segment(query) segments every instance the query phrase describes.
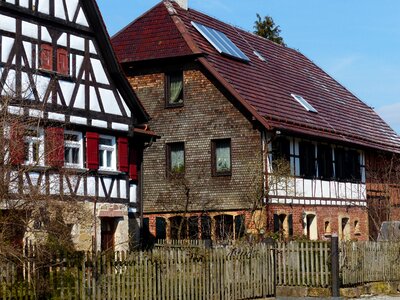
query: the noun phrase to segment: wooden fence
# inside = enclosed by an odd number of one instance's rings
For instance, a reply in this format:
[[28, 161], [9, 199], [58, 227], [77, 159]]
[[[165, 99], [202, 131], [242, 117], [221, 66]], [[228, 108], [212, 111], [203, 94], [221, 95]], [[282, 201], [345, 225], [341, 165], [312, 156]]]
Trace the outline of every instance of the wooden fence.
[[66, 299], [70, 300], [87, 299], [111, 299], [120, 300], [136, 299], [140, 300], [155, 299], [238, 299], [263, 298], [274, 294], [274, 249], [267, 245], [258, 245], [253, 247], [241, 248], [234, 248], [202, 249], [198, 248], [184, 249], [156, 249], [150, 252], [134, 252], [130, 253], [118, 252], [113, 255], [85, 255], [81, 260], [59, 259], [52, 261], [47, 270], [36, 270], [29, 274], [29, 278], [22, 278], [28, 274], [17, 274], [15, 269], [9, 272], [8, 282], [3, 282], [0, 293], [0, 299], [35, 299], [38, 295], [41, 287], [41, 296], [47, 299]]
[[390, 242], [347, 242], [340, 245], [340, 266], [342, 277], [342, 284], [346, 286], [378, 281], [400, 281], [400, 243]]
[[319, 287], [329, 287], [331, 282], [330, 269], [330, 243], [326, 242], [310, 242], [300, 242], [278, 243], [276, 247], [277, 252], [276, 256], [277, 274], [277, 286], [296, 286]]
[[[64, 299], [68, 300], [89, 299], [137, 300], [158, 299], [180, 299], [184, 300], [205, 299], [244, 299], [261, 298], [275, 295], [275, 286], [329, 287], [331, 283], [331, 244], [327, 242], [297, 242], [266, 244], [251, 246], [237, 246], [217, 247], [212, 249], [206, 248], [203, 244], [191, 242], [177, 247], [178, 243], [156, 248], [147, 252], [90, 253], [61, 258], [50, 259], [46, 262], [38, 262], [33, 254], [22, 263], [0, 261], [0, 299], [36, 299], [40, 295], [46, 299]], [[400, 269], [398, 265], [400, 258], [400, 243], [350, 242], [340, 244], [340, 270], [342, 287], [377, 281], [391, 281], [400, 280]]]

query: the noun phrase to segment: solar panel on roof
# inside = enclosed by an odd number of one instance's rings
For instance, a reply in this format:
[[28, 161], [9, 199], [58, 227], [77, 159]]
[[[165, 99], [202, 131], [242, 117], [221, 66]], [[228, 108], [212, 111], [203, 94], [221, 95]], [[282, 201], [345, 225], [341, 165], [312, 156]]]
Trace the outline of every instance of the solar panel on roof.
[[303, 106], [306, 110], [311, 112], [318, 113], [318, 111], [309, 103], [301, 96], [295, 94], [291, 94], [291, 96]]
[[246, 61], [251, 61], [231, 40], [223, 33], [214, 29], [198, 23], [192, 21], [191, 23], [209, 43], [211, 43], [218, 52], [222, 54], [226, 55]]

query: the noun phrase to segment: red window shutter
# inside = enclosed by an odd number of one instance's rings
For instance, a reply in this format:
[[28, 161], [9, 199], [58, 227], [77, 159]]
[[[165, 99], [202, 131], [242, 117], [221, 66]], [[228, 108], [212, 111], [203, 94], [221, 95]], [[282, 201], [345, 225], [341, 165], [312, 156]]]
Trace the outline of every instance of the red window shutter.
[[129, 168], [128, 163], [128, 138], [124, 137], [119, 137], [118, 140], [118, 170], [122, 172], [128, 172]]
[[130, 147], [129, 152], [129, 175], [132, 180], [138, 180], [138, 150], [133, 147]]
[[62, 167], [64, 164], [64, 129], [59, 127], [51, 127], [46, 129], [46, 141], [45, 145], [46, 149], [46, 159], [47, 165], [55, 167]]
[[52, 71], [53, 69], [53, 49], [52, 45], [48, 44], [43, 44], [41, 45], [40, 56], [40, 68]]
[[9, 146], [10, 162], [11, 164], [16, 165], [22, 164], [24, 161], [25, 152], [24, 147], [24, 127], [20, 124], [17, 122], [13, 122], [10, 126], [10, 142]]
[[86, 135], [86, 156], [87, 168], [91, 170], [95, 170], [99, 168], [99, 133], [87, 132]]
[[57, 72], [61, 74], [68, 75], [69, 73], [68, 54], [67, 50], [65, 49], [59, 48], [61, 49], [57, 49]]

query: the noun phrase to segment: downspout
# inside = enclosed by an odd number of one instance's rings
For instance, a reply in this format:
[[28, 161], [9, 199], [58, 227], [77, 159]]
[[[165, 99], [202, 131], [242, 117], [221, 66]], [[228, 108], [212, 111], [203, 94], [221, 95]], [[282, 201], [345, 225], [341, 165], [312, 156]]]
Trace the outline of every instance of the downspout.
[[262, 198], [263, 204], [262, 202], [263, 209], [265, 206], [266, 228], [270, 227], [268, 225], [269, 220], [268, 219], [267, 196], [268, 198], [268, 184], [267, 179], [268, 181], [267, 172], [268, 168], [267, 164], [268, 150], [267, 152], [268, 146], [268, 144], [265, 130], [261, 130], [261, 144], [262, 156], [261, 154], [262, 160]]

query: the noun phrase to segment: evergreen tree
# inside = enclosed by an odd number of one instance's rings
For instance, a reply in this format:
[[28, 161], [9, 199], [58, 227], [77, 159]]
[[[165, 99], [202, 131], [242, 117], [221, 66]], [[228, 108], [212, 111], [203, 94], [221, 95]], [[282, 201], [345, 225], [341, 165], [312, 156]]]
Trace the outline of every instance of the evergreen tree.
[[257, 14], [257, 19], [255, 22], [254, 29], [255, 29], [254, 33], [265, 38], [270, 40], [276, 43], [285, 46], [287, 45], [284, 42], [282, 37], [280, 37], [280, 33], [281, 31], [279, 27], [280, 26], [276, 26], [271, 16], [265, 16], [263, 20], [259, 14]]

